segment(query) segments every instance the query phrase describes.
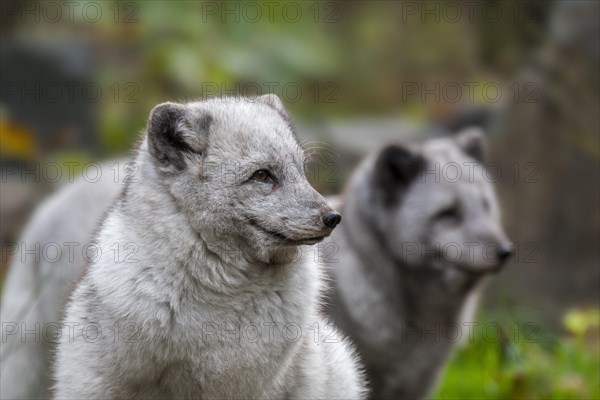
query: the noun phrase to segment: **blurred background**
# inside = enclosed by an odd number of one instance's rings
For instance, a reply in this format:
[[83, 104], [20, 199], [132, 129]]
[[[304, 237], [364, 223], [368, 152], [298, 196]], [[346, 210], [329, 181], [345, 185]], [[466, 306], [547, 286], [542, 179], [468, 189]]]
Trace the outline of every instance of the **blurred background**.
[[0, 124], [2, 184], [0, 203], [2, 254], [0, 276], [4, 276], [10, 259], [5, 244], [17, 241], [21, 230], [37, 203], [85, 169], [88, 162], [124, 155], [138, 140], [150, 109], [158, 103], [220, 95], [277, 93], [297, 120], [301, 138], [315, 151], [325, 171], [311, 177], [315, 186], [324, 193], [339, 192], [357, 162], [368, 152], [393, 139], [438, 136], [471, 124], [484, 126], [490, 138], [490, 160], [502, 174], [496, 179], [507, 232], [518, 247], [511, 264], [488, 286], [478, 319], [497, 323], [503, 328], [502, 340], [488, 341], [479, 336], [459, 350], [451, 361], [433, 398], [600, 398], [599, 362], [600, 250], [599, 7], [596, 1], [458, 1], [454, 2], [384, 1], [263, 2], [107, 1], [1, 1], [0, 71], [1, 75]]

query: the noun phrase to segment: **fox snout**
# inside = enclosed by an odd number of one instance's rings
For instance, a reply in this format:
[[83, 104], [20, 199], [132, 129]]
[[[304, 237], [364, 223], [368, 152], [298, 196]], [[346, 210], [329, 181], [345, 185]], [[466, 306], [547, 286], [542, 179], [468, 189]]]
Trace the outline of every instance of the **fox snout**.
[[326, 213], [322, 214], [321, 219], [324, 225], [328, 228], [333, 229], [340, 223], [341, 219], [341, 215], [337, 212], [333, 210], [325, 212]]
[[322, 229], [330, 231], [334, 229], [341, 221], [342, 218], [339, 212], [335, 211], [328, 203], [327, 200], [306, 182], [307, 186], [306, 188], [310, 194], [310, 200], [306, 201], [300, 201], [301, 206], [311, 215], [313, 225], [314, 224], [322, 225], [317, 229]]
[[313, 219], [311, 223], [312, 227], [307, 229], [306, 227], [299, 229], [301, 230], [292, 236], [296, 238], [296, 241], [302, 244], [314, 244], [322, 241], [325, 237], [329, 236], [341, 220], [341, 215], [327, 205], [319, 210], [319, 214], [317, 214], [316, 219]]
[[511, 255], [513, 254], [514, 248], [512, 242], [506, 242], [502, 243], [499, 247], [497, 253], [497, 257], [498, 261], [497, 268], [501, 268], [506, 262]]
[[495, 252], [486, 257], [492, 257], [492, 261], [486, 269], [482, 270], [482, 272], [487, 273], [496, 273], [500, 272], [511, 256], [514, 251], [514, 247], [511, 241], [505, 240], [507, 241], [502, 241], [497, 244]]

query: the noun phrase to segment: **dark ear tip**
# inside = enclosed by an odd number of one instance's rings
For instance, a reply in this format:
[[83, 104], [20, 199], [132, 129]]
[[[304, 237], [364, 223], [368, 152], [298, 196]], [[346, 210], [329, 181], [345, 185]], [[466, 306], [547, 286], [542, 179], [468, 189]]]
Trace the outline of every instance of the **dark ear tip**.
[[418, 157], [414, 154], [408, 149], [400, 145], [396, 144], [389, 144], [383, 148], [378, 156], [377, 161], [377, 169], [388, 169], [390, 168], [395, 169], [395, 167], [405, 163], [413, 160]]
[[487, 152], [487, 140], [484, 132], [482, 128], [474, 126], [465, 128], [456, 135], [456, 141], [459, 147], [468, 155], [478, 161], [483, 162]]
[[176, 103], [172, 102], [164, 102], [157, 105], [152, 109], [151, 114], [155, 112], [167, 109], [174, 108], [178, 106], [180, 106]]
[[380, 154], [380, 157], [388, 158], [389, 157], [404, 157], [412, 155], [412, 153], [406, 148], [398, 144], [387, 144], [382, 150]]
[[396, 203], [400, 195], [400, 192], [410, 184], [425, 167], [426, 162], [422, 155], [415, 151], [401, 145], [395, 144], [390, 144], [383, 148], [377, 157], [374, 175], [374, 182], [376, 186], [376, 193], [380, 193], [384, 205], [390, 206]]
[[183, 110], [183, 105], [171, 102], [167, 102], [156, 105], [151, 111], [150, 114], [150, 120], [152, 121], [157, 119], [161, 119], [168, 115], [172, 114], [171, 115], [179, 113]]

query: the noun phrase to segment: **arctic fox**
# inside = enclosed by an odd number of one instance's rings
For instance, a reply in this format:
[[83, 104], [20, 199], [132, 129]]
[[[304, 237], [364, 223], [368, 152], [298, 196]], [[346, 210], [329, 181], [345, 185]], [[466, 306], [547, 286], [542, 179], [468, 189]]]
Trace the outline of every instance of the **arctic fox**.
[[[300, 245], [318, 243], [331, 233], [341, 218], [307, 182], [303, 171], [304, 157], [281, 102], [274, 94], [253, 98], [224, 98], [186, 104], [164, 103], [151, 110], [146, 136], [136, 154], [137, 174], [130, 176], [121, 195], [113, 202], [94, 239], [98, 246], [97, 257], [89, 264], [67, 303], [54, 364], [55, 398], [364, 398], [364, 381], [356, 358], [344, 337], [319, 334], [328, 326], [317, 310], [322, 280], [320, 268], [299, 250]], [[126, 246], [135, 250], [128, 258], [122, 251]]]
[[484, 136], [476, 127], [462, 131], [454, 138], [441, 138], [406, 144], [391, 144], [366, 159], [353, 175], [339, 207], [345, 222], [329, 239], [339, 247], [336, 255], [340, 266], [330, 271], [333, 282], [328, 312], [336, 324], [354, 341], [367, 369], [373, 398], [415, 399], [425, 397], [434, 384], [455, 342], [467, 334], [479, 292], [485, 276], [498, 270], [511, 253], [512, 246], [501, 226], [499, 209], [492, 185], [486, 177], [482, 163], [485, 150]]

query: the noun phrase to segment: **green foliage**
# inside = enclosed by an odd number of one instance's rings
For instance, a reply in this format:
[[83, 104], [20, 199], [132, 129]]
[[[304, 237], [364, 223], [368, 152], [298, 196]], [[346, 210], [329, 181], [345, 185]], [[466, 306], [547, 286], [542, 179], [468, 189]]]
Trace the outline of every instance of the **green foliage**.
[[[96, 74], [105, 94], [101, 112], [105, 119], [101, 128], [102, 142], [107, 153], [117, 153], [129, 148], [138, 137], [150, 109], [157, 103], [168, 100], [176, 101], [214, 95], [235, 93], [248, 95], [273, 91], [286, 99], [286, 104], [298, 119], [313, 120], [335, 116], [404, 114], [411, 118], [426, 120], [431, 111], [419, 96], [404, 97], [406, 82], [425, 82], [431, 89], [436, 82], [489, 81], [498, 77], [481, 68], [482, 59], [493, 65], [500, 64], [510, 72], [520, 64], [510, 55], [521, 50], [521, 36], [507, 17], [494, 25], [494, 32], [481, 19], [481, 13], [472, 21], [465, 17], [458, 23], [421, 18], [420, 14], [408, 15], [402, 2], [378, 2], [376, 6], [369, 2], [278, 2], [274, 12], [267, 3], [252, 3], [251, 11], [245, 12], [246, 2], [138, 1], [112, 4], [102, 22], [89, 27], [104, 46], [114, 49], [100, 58]], [[135, 23], [113, 23], [112, 14], [116, 8], [120, 10], [121, 20], [131, 13]], [[288, 5], [299, 8], [299, 18], [289, 18], [284, 11]], [[504, 8], [503, 15], [511, 15], [512, 8], [500, 2], [496, 6]], [[256, 11], [263, 17], [252, 19]], [[538, 24], [528, 24], [538, 29]]]
[[477, 332], [465, 347], [459, 349], [448, 364], [439, 386], [431, 398], [438, 399], [600, 399], [598, 310], [572, 311], [565, 316], [565, 324], [570, 335], [561, 338], [544, 335], [532, 324], [498, 323], [502, 328], [502, 335], [497, 339], [491, 340], [483, 331]]

